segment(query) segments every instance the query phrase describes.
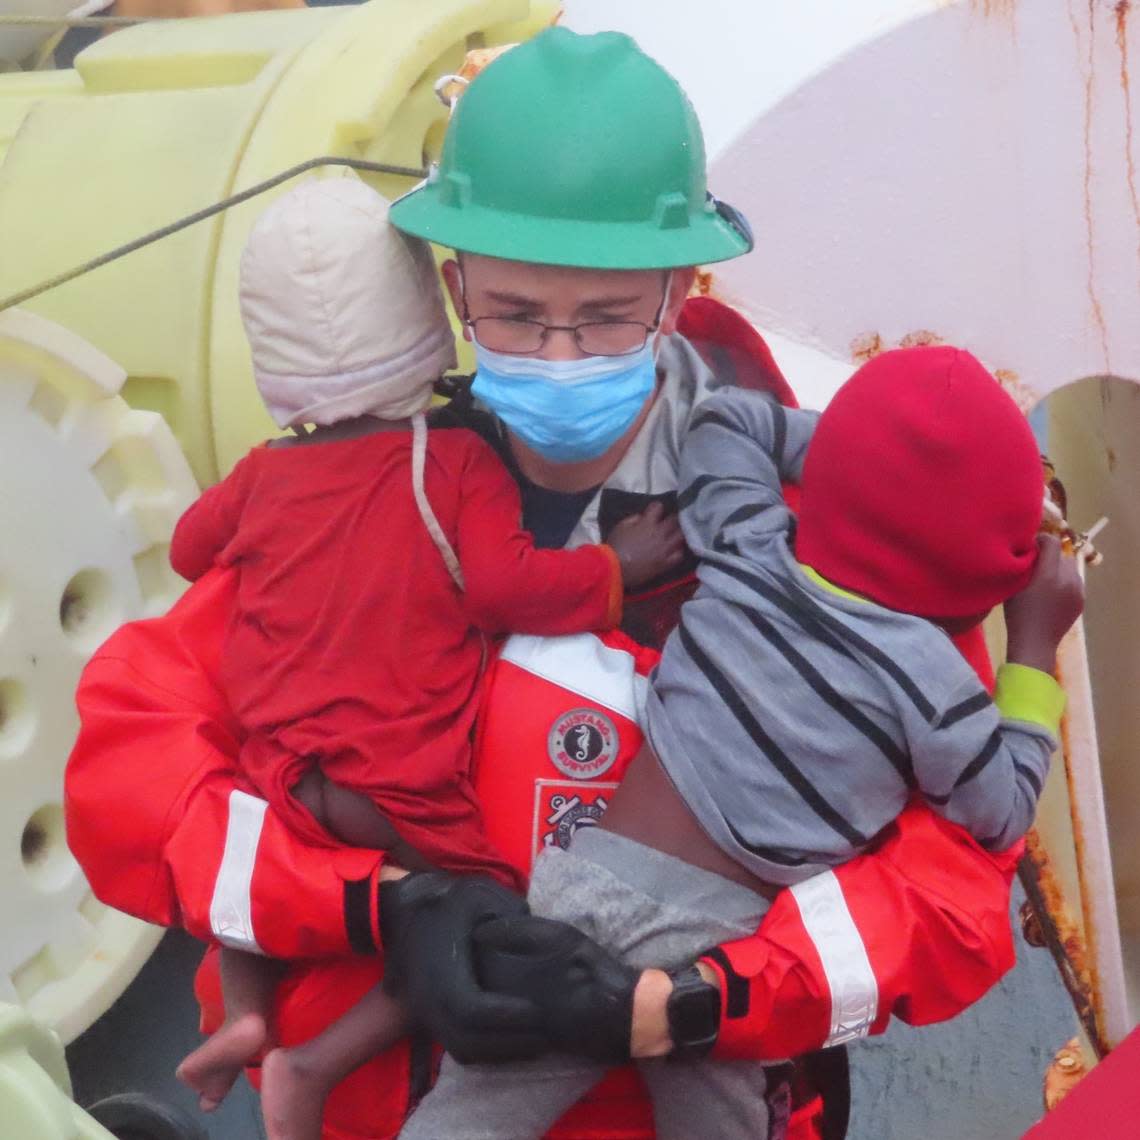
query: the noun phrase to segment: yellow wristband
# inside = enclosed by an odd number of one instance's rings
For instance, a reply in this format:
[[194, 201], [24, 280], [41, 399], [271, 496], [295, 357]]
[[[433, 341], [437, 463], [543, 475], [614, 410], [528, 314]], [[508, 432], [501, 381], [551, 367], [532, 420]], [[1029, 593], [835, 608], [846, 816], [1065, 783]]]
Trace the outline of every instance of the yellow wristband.
[[1025, 665], [1007, 663], [998, 668], [994, 701], [1004, 718], [1032, 723], [1045, 728], [1055, 737], [1059, 735], [1060, 719], [1065, 707], [1065, 695], [1059, 684], [1051, 675]]

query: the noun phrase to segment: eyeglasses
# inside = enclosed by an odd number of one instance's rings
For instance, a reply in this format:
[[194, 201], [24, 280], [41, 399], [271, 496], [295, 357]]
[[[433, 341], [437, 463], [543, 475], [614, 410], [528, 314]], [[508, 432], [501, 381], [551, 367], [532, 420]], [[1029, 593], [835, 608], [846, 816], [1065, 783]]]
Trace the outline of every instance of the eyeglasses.
[[490, 317], [471, 318], [464, 291], [462, 321], [471, 330], [478, 344], [489, 350], [510, 355], [524, 355], [540, 351], [551, 332], [563, 331], [571, 334], [579, 351], [589, 356], [624, 356], [639, 352], [643, 349], [650, 335], [658, 330], [668, 296], [668, 277], [655, 320], [650, 324], [633, 320], [589, 322], [568, 326], [552, 325], [526, 319]]
[[583, 354], [597, 356], [621, 356], [636, 353], [644, 347], [650, 334], [657, 330], [658, 324], [647, 325], [637, 321], [588, 322], [570, 326], [550, 325], [530, 320], [488, 317], [472, 318], [464, 314], [464, 323], [471, 328], [478, 343], [488, 349], [506, 354], [524, 355], [542, 350], [550, 332], [563, 331], [572, 333], [577, 347]]

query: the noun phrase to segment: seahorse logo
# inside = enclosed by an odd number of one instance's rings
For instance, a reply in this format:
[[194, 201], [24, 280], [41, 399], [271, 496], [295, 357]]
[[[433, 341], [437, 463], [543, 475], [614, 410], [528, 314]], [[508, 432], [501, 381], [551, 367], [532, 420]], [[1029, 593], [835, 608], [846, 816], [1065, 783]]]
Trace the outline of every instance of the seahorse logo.
[[574, 779], [592, 779], [608, 771], [617, 758], [620, 744], [617, 727], [609, 717], [595, 709], [577, 708], [562, 714], [552, 725], [548, 738], [548, 755], [558, 771]]

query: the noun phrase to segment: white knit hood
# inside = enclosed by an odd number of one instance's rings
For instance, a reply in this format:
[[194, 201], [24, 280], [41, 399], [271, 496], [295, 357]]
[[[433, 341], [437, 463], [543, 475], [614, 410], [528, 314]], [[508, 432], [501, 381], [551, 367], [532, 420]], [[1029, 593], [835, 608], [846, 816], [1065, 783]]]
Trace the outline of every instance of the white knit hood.
[[240, 304], [258, 388], [271, 415], [280, 427], [311, 423], [325, 425], [364, 414], [399, 420], [423, 410], [430, 402], [432, 382], [456, 363], [454, 338], [446, 318], [438, 277], [427, 244], [399, 233], [388, 224], [388, 201], [354, 177], [305, 180], [273, 203], [256, 222], [241, 259]]

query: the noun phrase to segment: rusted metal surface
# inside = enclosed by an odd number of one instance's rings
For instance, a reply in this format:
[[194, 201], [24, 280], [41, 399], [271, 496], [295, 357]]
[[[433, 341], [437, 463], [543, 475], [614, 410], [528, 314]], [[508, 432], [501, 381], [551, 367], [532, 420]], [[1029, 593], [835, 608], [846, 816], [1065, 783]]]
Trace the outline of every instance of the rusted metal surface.
[[878, 332], [869, 332], [856, 337], [852, 341], [850, 347], [850, 354], [853, 361], [860, 364], [865, 363], [881, 353], [887, 347]]
[[1005, 390], [1014, 400], [1023, 413], [1028, 414], [1038, 401], [1038, 397], [1032, 389], [1021, 380], [1018, 372], [1005, 368], [994, 370], [993, 374]]
[[1097, 1024], [1092, 973], [1089, 964], [1088, 947], [1080, 925], [1068, 907], [1048, 854], [1034, 828], [1026, 836], [1026, 853], [1019, 865], [1019, 875], [1044, 945], [1050, 950], [1081, 1025], [1099, 1056], [1106, 1054], [1109, 1048]]
[[[992, 373], [1023, 413], [1028, 414], [1039, 401], [1039, 395], [1020, 378], [1019, 373], [1009, 368], [995, 368]], [[890, 347], [878, 332], [868, 332], [856, 337], [851, 343], [849, 349], [851, 359], [857, 364], [864, 364]], [[946, 344], [945, 337], [928, 329], [919, 329], [904, 335], [897, 344], [899, 348]]]
[[1136, 165], [1133, 150], [1133, 123], [1129, 59], [1129, 16], [1132, 7], [1131, 0], [1118, 0], [1114, 7], [1115, 37], [1120, 57], [1120, 67], [1119, 78], [1124, 108], [1126, 175], [1133, 218], [1137, 229], [1137, 251], [1140, 258], [1140, 196], [1137, 189]]
[[1027, 944], [1034, 948], [1045, 948], [1048, 944], [1039, 918], [1031, 903], [1027, 899], [1022, 905], [1019, 911], [1019, 922], [1022, 935]]
[[906, 334], [899, 340], [899, 347], [902, 348], [941, 345], [945, 343], [945, 339], [938, 334], [927, 329], [919, 329]]
[[1130, 0], [1107, 4], [1102, 0], [1087, 0], [1087, 15], [1082, 19], [1072, 0], [1067, 0], [1067, 9], [1077, 47], [1078, 62], [1084, 86], [1084, 159], [1083, 184], [1087, 255], [1087, 291], [1091, 315], [1100, 337], [1106, 372], [1113, 372], [1109, 347], [1109, 333], [1098, 285], [1093, 200], [1093, 180], [1095, 172], [1093, 156], [1094, 119], [1097, 113], [1095, 94], [1096, 74], [1095, 68], [1098, 9], [1111, 11], [1120, 58], [1120, 83], [1124, 99], [1126, 172], [1134, 216], [1140, 228], [1140, 200], [1137, 196], [1135, 166], [1132, 150], [1132, 121], [1128, 59], [1128, 19], [1131, 8]]
[[[878, 332], [870, 332], [857, 337], [851, 342], [850, 349], [851, 357], [855, 362], [864, 363], [891, 347]], [[946, 344], [945, 339], [939, 334], [928, 329], [916, 329], [902, 336], [897, 343], [897, 347], [906, 348]]]
[[[1111, 1047], [1105, 1029], [1106, 1022], [1102, 991], [1096, 980], [1097, 940], [1102, 935], [1088, 910], [1090, 887], [1086, 880], [1086, 843], [1080, 813], [1074, 809], [1071, 813], [1072, 831], [1081, 896], [1085, 911], [1082, 938], [1073, 926], [1063, 905], [1058, 908], [1060, 918], [1066, 937], [1063, 946], [1088, 995], [1089, 1011], [1087, 1018], [1077, 1006], [1078, 1014], [1099, 1057], [1103, 1057]], [[1073, 756], [1066, 718], [1061, 721], [1061, 743], [1070, 804], [1079, 802], [1074, 782]], [[1116, 932], [1104, 931], [1104, 937], [1116, 936]], [[1064, 676], [1058, 671], [1058, 680], [1064, 685]]]
[[1016, 19], [1016, 11], [1020, 0], [970, 0], [971, 7], [986, 17], [998, 17], [1006, 19], [1012, 24]]
[[1043, 1098], [1046, 1111], [1052, 1111], [1060, 1102], [1080, 1081], [1086, 1074], [1088, 1070], [1077, 1038], [1072, 1038], [1059, 1050], [1046, 1071], [1043, 1086]]

